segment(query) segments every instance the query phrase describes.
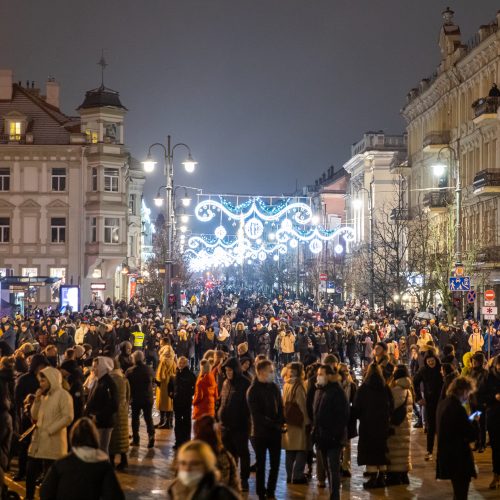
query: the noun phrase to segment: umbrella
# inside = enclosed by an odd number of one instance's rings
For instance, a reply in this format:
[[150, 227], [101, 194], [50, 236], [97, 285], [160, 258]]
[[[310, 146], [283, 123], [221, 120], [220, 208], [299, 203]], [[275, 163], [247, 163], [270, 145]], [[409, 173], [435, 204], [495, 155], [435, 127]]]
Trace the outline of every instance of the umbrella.
[[425, 311], [417, 313], [415, 317], [419, 319], [427, 319], [425, 320], [435, 319], [435, 315], [429, 312], [426, 312]]

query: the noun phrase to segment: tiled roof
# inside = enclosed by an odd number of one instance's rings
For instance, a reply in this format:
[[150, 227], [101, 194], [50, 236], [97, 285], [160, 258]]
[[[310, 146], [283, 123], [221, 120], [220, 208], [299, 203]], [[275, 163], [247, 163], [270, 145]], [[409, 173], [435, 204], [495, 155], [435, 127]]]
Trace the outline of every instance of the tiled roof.
[[33, 134], [33, 144], [51, 145], [58, 144], [69, 144], [70, 140], [70, 131], [79, 131], [78, 123], [75, 118], [67, 116], [53, 106], [47, 103], [31, 89], [26, 89], [14, 83], [12, 99], [9, 101], [0, 101], [0, 136], [9, 132], [3, 130], [4, 126], [4, 121], [2, 118], [9, 113], [14, 112], [21, 113], [27, 117], [27, 132]]
[[100, 87], [87, 91], [84, 101], [79, 107], [78, 109], [83, 109], [99, 107], [111, 107], [120, 108], [126, 110], [126, 109], [121, 103], [118, 92], [101, 85]]

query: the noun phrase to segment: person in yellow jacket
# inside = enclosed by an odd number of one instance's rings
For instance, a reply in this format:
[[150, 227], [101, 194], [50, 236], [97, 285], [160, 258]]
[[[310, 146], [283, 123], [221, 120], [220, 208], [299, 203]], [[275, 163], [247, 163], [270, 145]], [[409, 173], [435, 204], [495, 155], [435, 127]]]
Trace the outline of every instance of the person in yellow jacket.
[[131, 337], [132, 335], [133, 345], [133, 351], [140, 350], [144, 349], [143, 348], [144, 342], [145, 337], [144, 332], [141, 331], [139, 325], [134, 325], [132, 328]]
[[156, 392], [156, 404], [157, 408], [160, 412], [160, 422], [156, 427], [160, 429], [169, 429], [173, 427], [173, 401], [169, 396], [168, 386], [171, 380], [175, 375], [177, 366], [176, 367], [175, 354], [170, 345], [166, 345], [161, 348], [159, 353], [160, 359], [156, 374], [156, 381], [157, 385]]

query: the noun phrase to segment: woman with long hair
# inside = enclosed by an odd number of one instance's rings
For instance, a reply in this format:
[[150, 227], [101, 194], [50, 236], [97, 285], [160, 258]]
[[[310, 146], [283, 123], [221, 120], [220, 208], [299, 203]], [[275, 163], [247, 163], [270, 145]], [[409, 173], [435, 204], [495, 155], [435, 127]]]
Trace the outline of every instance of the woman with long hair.
[[215, 404], [218, 398], [218, 387], [214, 376], [211, 370], [212, 365], [208, 359], [203, 359], [200, 363], [200, 371], [196, 382], [194, 398], [193, 399], [193, 420], [197, 420], [203, 416], [207, 415], [215, 417]]
[[173, 401], [169, 394], [168, 386], [171, 380], [175, 375], [177, 366], [175, 360], [175, 355], [173, 349], [168, 344], [160, 349], [160, 361], [156, 373], [156, 382], [157, 386], [156, 391], [156, 406], [160, 413], [160, 421], [156, 428], [163, 429], [171, 429], [173, 426]]
[[386, 486], [384, 474], [388, 463], [388, 452], [387, 443], [390, 427], [390, 420], [394, 405], [392, 394], [384, 379], [381, 367], [372, 362], [368, 367], [364, 380], [356, 393], [353, 406], [353, 411], [359, 420], [358, 465], [366, 465], [366, 471], [369, 475], [369, 480], [362, 485], [367, 489]]

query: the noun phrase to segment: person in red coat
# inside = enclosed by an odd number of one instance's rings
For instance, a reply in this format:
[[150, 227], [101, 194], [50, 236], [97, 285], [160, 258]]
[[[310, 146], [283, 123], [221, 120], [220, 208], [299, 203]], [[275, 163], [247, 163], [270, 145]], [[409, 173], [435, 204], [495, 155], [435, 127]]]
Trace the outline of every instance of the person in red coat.
[[209, 360], [203, 359], [200, 363], [200, 372], [196, 383], [193, 404], [193, 420], [197, 420], [206, 415], [215, 417], [215, 404], [219, 396], [217, 384], [214, 376], [211, 370], [211, 365]]

